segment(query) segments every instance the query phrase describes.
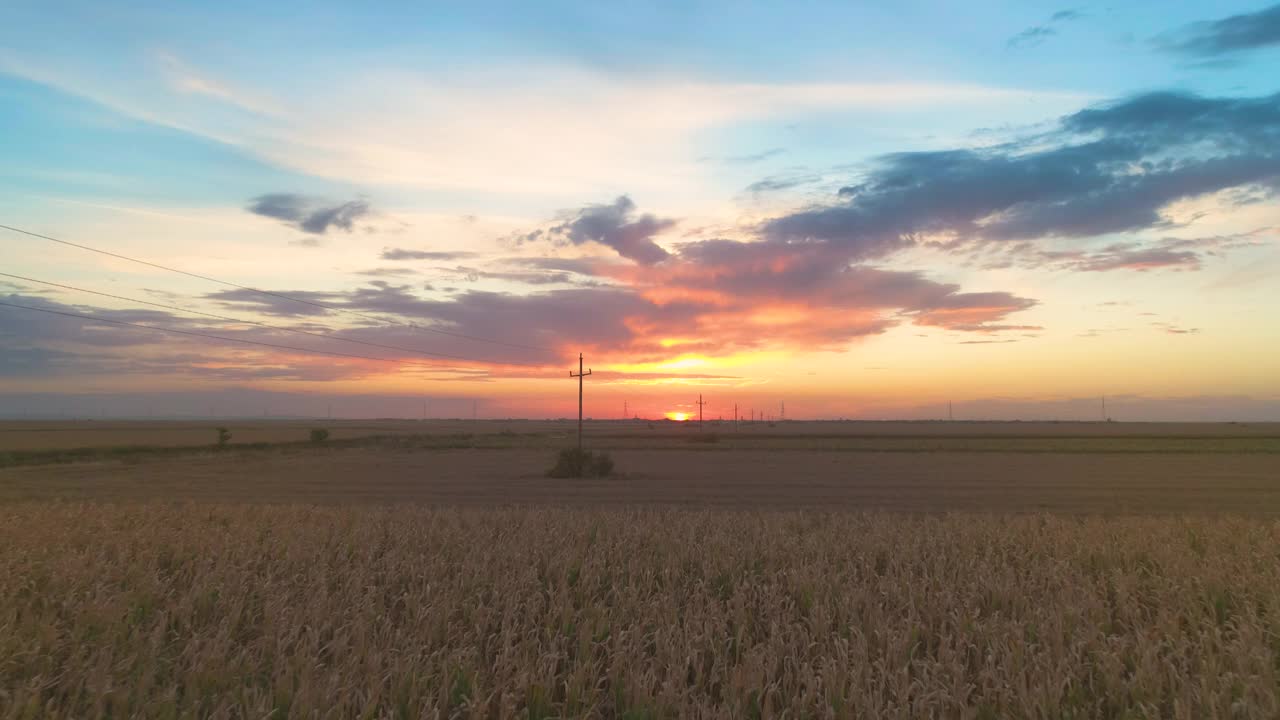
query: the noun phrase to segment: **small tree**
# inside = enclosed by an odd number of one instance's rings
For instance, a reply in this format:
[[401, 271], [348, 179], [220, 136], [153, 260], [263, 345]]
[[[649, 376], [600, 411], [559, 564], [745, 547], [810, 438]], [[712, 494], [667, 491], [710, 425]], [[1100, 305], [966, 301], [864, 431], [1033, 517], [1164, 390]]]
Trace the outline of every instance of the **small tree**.
[[314, 444], [323, 444], [329, 439], [329, 430], [321, 428], [317, 428], [310, 431], [310, 441]]
[[232, 435], [228, 429], [224, 427], [216, 427], [217, 437], [217, 446], [222, 447], [226, 446], [229, 442], [232, 436]]

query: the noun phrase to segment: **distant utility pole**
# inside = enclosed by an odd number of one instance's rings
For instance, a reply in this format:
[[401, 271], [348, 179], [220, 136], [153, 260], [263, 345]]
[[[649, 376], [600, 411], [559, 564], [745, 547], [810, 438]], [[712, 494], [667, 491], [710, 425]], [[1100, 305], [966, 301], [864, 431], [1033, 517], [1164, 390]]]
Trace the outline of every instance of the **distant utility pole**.
[[699, 398], [697, 403], [699, 407], [699, 428], [701, 431], [703, 424], [703, 408], [705, 404], [703, 398], [701, 394], [699, 394]]
[[785, 401], [781, 401], [781, 406], [779, 420], [786, 420], [785, 411]]
[[625, 421], [629, 417], [628, 410], [628, 406], [627, 401], [624, 400], [624, 412], [622, 417]]
[[591, 369], [583, 370], [583, 357], [580, 352], [579, 361], [579, 372], [576, 374], [570, 371], [570, 377], [577, 377], [579, 381], [579, 406], [578, 429], [578, 449], [580, 453], [583, 448], [583, 379], [592, 373]]
[[948, 417], [949, 421], [954, 421], [952, 401], [948, 400]]
[[1106, 407], [1106, 399], [1104, 394], [1101, 399], [1102, 420], [1105, 422], [1108, 418]]
[[735, 432], [738, 428], [739, 424], [739, 415], [738, 406], [735, 402], [734, 409], [734, 424]]

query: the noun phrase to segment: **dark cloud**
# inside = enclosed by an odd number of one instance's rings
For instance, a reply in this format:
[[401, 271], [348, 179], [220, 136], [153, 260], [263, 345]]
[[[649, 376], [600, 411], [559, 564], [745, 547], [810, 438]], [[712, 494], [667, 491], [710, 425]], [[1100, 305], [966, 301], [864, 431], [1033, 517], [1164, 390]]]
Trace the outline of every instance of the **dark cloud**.
[[366, 200], [354, 200], [336, 204], [326, 203], [317, 199], [289, 193], [276, 193], [262, 195], [252, 199], [246, 209], [255, 214], [284, 221], [288, 224], [304, 232], [317, 235], [326, 233], [330, 228], [352, 231], [356, 220], [371, 213], [371, 208]]
[[1145, 154], [1187, 149], [1202, 143], [1208, 150], [1224, 153], [1254, 153], [1273, 154], [1280, 137], [1280, 93], [1254, 98], [1212, 98], [1184, 92], [1161, 91], [1148, 93], [1081, 111], [1062, 119], [1061, 128], [1064, 133], [1098, 134], [1129, 144]]
[[668, 252], [654, 241], [653, 237], [675, 226], [676, 221], [658, 218], [651, 214], [637, 215], [635, 203], [628, 196], [620, 196], [610, 205], [591, 205], [572, 212], [567, 220], [549, 229], [548, 234], [553, 238], [576, 245], [593, 242], [612, 248], [623, 257], [645, 265], [656, 263], [668, 258]]
[[476, 257], [477, 253], [465, 251], [425, 251], [396, 248], [384, 248], [381, 254], [381, 259], [392, 261], [415, 260], [446, 261], [452, 261]]
[[1211, 58], [1280, 44], [1280, 5], [1274, 5], [1256, 12], [1236, 15], [1213, 21], [1195, 23], [1155, 39], [1157, 46], [1166, 51], [1193, 57]]
[[766, 242], [791, 246], [826, 245], [834, 257], [855, 261], [881, 257], [915, 243], [927, 234], [960, 243], [1038, 239], [1048, 237], [1081, 238], [1170, 227], [1162, 211], [1176, 201], [1252, 185], [1275, 189], [1280, 183], [1280, 94], [1259, 98], [1208, 98], [1182, 93], [1151, 93], [1080, 112], [1064, 118], [1055, 130], [1021, 141], [987, 148], [906, 153], [883, 156], [859, 181], [840, 190], [835, 202], [801, 209], [765, 222], [759, 230]]

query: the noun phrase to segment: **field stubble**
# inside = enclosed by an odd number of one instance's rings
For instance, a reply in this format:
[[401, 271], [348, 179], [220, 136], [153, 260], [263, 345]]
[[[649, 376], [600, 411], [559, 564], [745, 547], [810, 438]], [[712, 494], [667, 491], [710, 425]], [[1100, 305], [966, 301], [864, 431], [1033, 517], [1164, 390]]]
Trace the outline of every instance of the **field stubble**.
[[1280, 717], [1280, 523], [1229, 517], [1174, 518], [715, 512], [674, 510], [345, 508], [267, 505], [17, 503], [0, 506], [0, 717], [728, 717], [1185, 718]]

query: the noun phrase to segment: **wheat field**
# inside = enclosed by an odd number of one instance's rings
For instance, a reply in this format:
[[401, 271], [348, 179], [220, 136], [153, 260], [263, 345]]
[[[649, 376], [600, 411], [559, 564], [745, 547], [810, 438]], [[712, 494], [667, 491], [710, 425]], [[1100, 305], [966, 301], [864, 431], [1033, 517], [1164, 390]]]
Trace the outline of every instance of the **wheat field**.
[[76, 717], [345, 718], [753, 717], [787, 718], [1280, 718], [1280, 523], [1264, 519], [779, 513], [660, 510], [351, 508], [269, 505], [26, 503], [0, 507], [0, 718]]

